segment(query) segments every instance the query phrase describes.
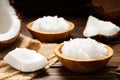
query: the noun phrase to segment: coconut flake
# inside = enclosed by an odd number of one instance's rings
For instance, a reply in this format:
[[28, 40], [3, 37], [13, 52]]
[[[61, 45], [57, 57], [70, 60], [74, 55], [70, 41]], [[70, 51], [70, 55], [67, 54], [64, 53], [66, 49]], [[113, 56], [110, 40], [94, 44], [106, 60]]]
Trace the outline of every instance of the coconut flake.
[[88, 38], [84, 39], [86, 38], [74, 38], [76, 39], [72, 39], [68, 42], [64, 42], [64, 44], [62, 48], [63, 57], [64, 56], [69, 57], [75, 59], [95, 59], [100, 58], [106, 56], [107, 52], [107, 48], [106, 50], [105, 45], [98, 43], [96, 40]]
[[109, 21], [103, 21], [96, 18], [92, 16], [89, 16], [86, 26], [83, 32], [83, 34], [85, 37], [89, 37], [98, 35], [111, 36], [115, 35], [116, 34], [120, 31], [120, 28], [116, 25]]
[[67, 22], [63, 17], [58, 18], [57, 16], [51, 17], [53, 16], [45, 16], [43, 17], [38, 19], [33, 22], [32, 28], [38, 30], [46, 32], [61, 32], [67, 30], [70, 26]]
[[4, 59], [8, 64], [17, 69], [23, 72], [31, 72], [41, 69], [47, 65], [48, 63], [47, 59], [42, 55], [41, 54], [36, 52], [37, 51], [27, 49], [25, 48], [16, 48], [16, 49], [9, 52], [4, 58]]

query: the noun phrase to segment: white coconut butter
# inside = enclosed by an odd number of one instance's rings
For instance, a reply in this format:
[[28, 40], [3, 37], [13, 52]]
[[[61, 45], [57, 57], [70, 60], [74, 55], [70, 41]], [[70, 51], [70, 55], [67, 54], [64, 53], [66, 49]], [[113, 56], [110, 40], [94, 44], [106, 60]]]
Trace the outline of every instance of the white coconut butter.
[[64, 42], [64, 44], [62, 48], [62, 52], [64, 56], [69, 57], [75, 59], [95, 59], [100, 58], [106, 56], [107, 52], [107, 48], [106, 50], [105, 45], [99, 43], [95, 40], [88, 38], [78, 38], [74, 39], [69, 40], [71, 41]]
[[59, 17], [59, 19], [57, 16], [51, 17], [53, 16], [45, 16], [41, 18], [39, 18], [33, 22], [32, 28], [40, 31], [47, 32], [61, 32], [67, 30], [70, 26], [67, 22], [63, 17]]

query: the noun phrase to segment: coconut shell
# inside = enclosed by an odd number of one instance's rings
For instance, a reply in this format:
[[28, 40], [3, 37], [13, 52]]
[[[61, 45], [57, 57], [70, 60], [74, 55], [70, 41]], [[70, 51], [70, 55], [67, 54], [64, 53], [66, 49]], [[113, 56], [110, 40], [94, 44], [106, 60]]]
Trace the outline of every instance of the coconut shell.
[[17, 34], [14, 38], [4, 41], [0, 41], [0, 49], [2, 49], [8, 47], [15, 41], [16, 41], [17, 37], [18, 39], [19, 34], [18, 32], [18, 36]]

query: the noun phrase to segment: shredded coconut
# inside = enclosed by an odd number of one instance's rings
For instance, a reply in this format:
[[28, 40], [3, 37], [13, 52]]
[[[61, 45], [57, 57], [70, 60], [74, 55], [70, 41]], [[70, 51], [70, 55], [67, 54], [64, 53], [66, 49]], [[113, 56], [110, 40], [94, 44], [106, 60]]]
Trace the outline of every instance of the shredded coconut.
[[70, 26], [67, 22], [63, 17], [59, 17], [59, 19], [57, 16], [51, 17], [53, 16], [45, 16], [43, 17], [38, 19], [33, 22], [32, 28], [40, 31], [49, 32], [59, 32], [67, 30]]
[[72, 39], [68, 42], [65, 41], [63, 47], [62, 48], [62, 52], [64, 56], [69, 57], [75, 59], [94, 59], [104, 57], [107, 53], [107, 48], [106, 50], [105, 45], [101, 44], [99, 44], [96, 40], [88, 38], [75, 38], [77, 39]]

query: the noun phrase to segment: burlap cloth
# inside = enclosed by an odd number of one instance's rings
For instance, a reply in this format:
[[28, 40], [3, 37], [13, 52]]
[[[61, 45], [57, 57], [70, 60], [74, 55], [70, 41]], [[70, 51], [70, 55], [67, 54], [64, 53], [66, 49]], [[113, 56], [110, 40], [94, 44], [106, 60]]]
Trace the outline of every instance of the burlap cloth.
[[[27, 37], [23, 35], [19, 35], [21, 36], [16, 40], [16, 42], [12, 44], [12, 45], [4, 49], [0, 50], [0, 80], [29, 80], [33, 78], [37, 75], [46, 70], [47, 69], [57, 61], [57, 59], [54, 54], [54, 51], [55, 47], [59, 44], [49, 44], [41, 43], [38, 41], [34, 39]], [[26, 48], [35, 50], [46, 57], [48, 59], [49, 63], [45, 68], [34, 72], [26, 73], [20, 72], [20, 71], [15, 69], [6, 63], [3, 59], [4, 56], [10, 51], [16, 48], [17, 47], [26, 47]]]

